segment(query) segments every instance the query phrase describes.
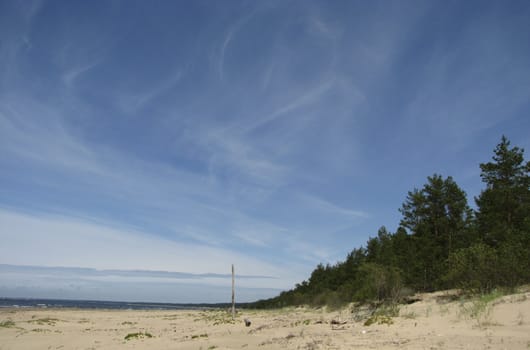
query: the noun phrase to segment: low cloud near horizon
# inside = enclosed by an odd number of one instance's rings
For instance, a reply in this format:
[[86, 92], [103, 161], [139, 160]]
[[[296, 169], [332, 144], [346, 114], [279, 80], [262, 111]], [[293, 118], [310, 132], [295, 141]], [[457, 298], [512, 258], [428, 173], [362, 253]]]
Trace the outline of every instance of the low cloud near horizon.
[[[63, 299], [121, 301], [188, 303], [212, 303], [229, 302], [231, 295], [231, 274], [195, 274], [165, 271], [127, 270], [101, 270], [85, 268], [27, 266], [0, 264], [0, 274], [3, 278], [0, 282], [0, 296], [14, 298], [40, 298]], [[254, 276], [236, 275], [236, 288], [237, 302], [248, 302], [269, 297], [280, 292], [279, 288], [266, 287], [269, 283], [260, 280], [270, 280], [275, 279], [267, 276]]]
[[[82, 221], [55, 217], [37, 217], [0, 210], [0, 220], [4, 229], [3, 236], [10, 241], [11, 245], [0, 245], [0, 295], [14, 297], [63, 297], [105, 300], [186, 302], [224, 302], [224, 295], [229, 296], [231, 287], [231, 264], [235, 264], [239, 301], [250, 301], [273, 296], [283, 289], [291, 288], [299, 277], [291, 275], [280, 266], [270, 265], [239, 253], [219, 248], [172, 242], [164, 238], [154, 239], [139, 232], [124, 231]], [[255, 270], [267, 275], [255, 275]]]

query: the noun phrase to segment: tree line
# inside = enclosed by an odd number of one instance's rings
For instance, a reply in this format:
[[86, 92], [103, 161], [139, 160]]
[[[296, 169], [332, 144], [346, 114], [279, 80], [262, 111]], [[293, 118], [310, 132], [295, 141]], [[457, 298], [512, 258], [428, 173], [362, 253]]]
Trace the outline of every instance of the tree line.
[[376, 236], [369, 238], [364, 247], [353, 249], [344, 260], [334, 265], [319, 264], [305, 281], [271, 299], [257, 301], [249, 306], [260, 308], [272, 308], [296, 305], [330, 306], [359, 301], [397, 301], [406, 293], [455, 288], [471, 293], [484, 293], [499, 287], [513, 288], [521, 284], [530, 282], [530, 162], [524, 160], [524, 149], [510, 146], [510, 141], [503, 135], [490, 162], [480, 164], [481, 178], [485, 187], [475, 199], [477, 210], [472, 210], [468, 204], [466, 194], [450, 176], [445, 178], [437, 173], [428, 177], [426, 184], [409, 192], [399, 211], [403, 215], [398, 228], [394, 233], [381, 226]]

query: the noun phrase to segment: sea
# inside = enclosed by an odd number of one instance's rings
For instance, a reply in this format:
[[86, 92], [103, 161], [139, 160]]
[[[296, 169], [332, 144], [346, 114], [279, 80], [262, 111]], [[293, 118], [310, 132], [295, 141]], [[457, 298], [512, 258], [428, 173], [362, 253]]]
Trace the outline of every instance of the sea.
[[83, 300], [38, 299], [13, 298], [0, 298], [0, 308], [65, 308], [88, 309], [103, 309], [126, 310], [202, 310], [223, 308], [227, 306], [226, 304], [187, 304], [165, 303], [135, 302], [105, 301]]

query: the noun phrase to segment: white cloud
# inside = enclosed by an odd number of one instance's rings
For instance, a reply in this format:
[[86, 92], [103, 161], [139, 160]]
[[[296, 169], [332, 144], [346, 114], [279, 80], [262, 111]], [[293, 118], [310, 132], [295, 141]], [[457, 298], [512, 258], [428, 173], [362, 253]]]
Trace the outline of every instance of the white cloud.
[[301, 194], [301, 197], [318, 211], [326, 212], [349, 218], [354, 220], [368, 218], [370, 215], [364, 211], [360, 210], [353, 210], [348, 208], [344, 208], [338, 205], [332, 203], [321, 198], [307, 194]]
[[269, 187], [278, 187], [284, 180], [289, 170], [287, 166], [275, 161], [274, 159], [260, 151], [253, 144], [246, 141], [236, 135], [225, 132], [219, 133], [212, 133], [207, 140], [209, 147], [212, 151], [209, 163], [210, 175], [221, 174], [226, 171], [237, 179], [242, 179], [246, 182]]
[[168, 75], [163, 79], [161, 79], [155, 84], [144, 86], [139, 89], [133, 90], [122, 89], [118, 92], [113, 93], [113, 97], [112, 100], [116, 103], [120, 110], [128, 114], [134, 114], [142, 108], [146, 106], [158, 97], [175, 87], [179, 83], [184, 73], [180, 70], [178, 70]]
[[[21, 298], [38, 298], [96, 300], [190, 303], [221, 302], [229, 302], [231, 293], [231, 277], [223, 279], [189, 279], [148, 278], [135, 275], [133, 270], [126, 276], [116, 276], [103, 274], [95, 275], [76, 269], [36, 268], [32, 267], [10, 266], [0, 264], [0, 295], [4, 297]], [[245, 278], [236, 275], [236, 302], [246, 302], [270, 297], [278, 294], [281, 290], [269, 287], [269, 282], [260, 284], [261, 279], [254, 279], [257, 283]]]
[[251, 125], [245, 125], [244, 130], [248, 132], [274, 120], [294, 111], [299, 108], [319, 102], [321, 97], [334, 85], [334, 81], [332, 80], [321, 83], [314, 88], [304, 93], [291, 101], [287, 104], [275, 109], [272, 113], [260, 118], [252, 119]]
[[90, 70], [97, 66], [101, 61], [102, 60], [99, 60], [85, 64], [73, 67], [65, 72], [63, 74], [62, 79], [66, 86], [71, 87], [75, 81], [77, 79], [83, 74], [88, 72]]
[[[65, 168], [101, 174], [103, 170], [96, 160], [96, 156], [93, 151], [76, 139], [65, 129], [60, 120], [61, 116], [60, 112], [44, 104], [39, 103], [32, 99], [21, 98], [14, 96], [7, 96], [0, 100], [0, 133], [4, 147], [1, 152], [5, 157], [12, 156], [37, 163], [41, 165]], [[35, 119], [35, 114], [40, 117]]]
[[[265, 282], [269, 287], [288, 288], [302, 276], [295, 271], [286, 271], [279, 265], [263, 262], [239, 252], [221, 248], [189, 243], [182, 243], [158, 236], [130, 230], [125, 231], [71, 218], [32, 215], [0, 210], [0, 238], [3, 243], [0, 247], [0, 263], [14, 265], [81, 267], [97, 269], [178, 271], [195, 274], [210, 273], [226, 274], [234, 263], [239, 274], [270, 276], [276, 278]], [[245, 285], [252, 288], [257, 285]]]
[[218, 65], [219, 77], [219, 78], [222, 82], [223, 79], [224, 71], [224, 61], [225, 55], [227, 48], [233, 37], [235, 28], [231, 28], [233, 29], [229, 30], [225, 37], [221, 46]]

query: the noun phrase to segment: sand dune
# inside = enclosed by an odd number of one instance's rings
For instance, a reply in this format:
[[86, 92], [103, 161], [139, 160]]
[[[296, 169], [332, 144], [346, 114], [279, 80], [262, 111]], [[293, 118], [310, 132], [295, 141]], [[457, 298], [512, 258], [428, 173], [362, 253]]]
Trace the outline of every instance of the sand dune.
[[[500, 297], [488, 303], [476, 301], [462, 302], [453, 298], [448, 292], [418, 295], [419, 301], [399, 307], [399, 316], [390, 318], [384, 316], [372, 317], [373, 325], [365, 325], [370, 310], [348, 308], [331, 312], [306, 308], [295, 308], [267, 311], [240, 310], [234, 323], [226, 311], [141, 311], [46, 309], [0, 309], [0, 350], [19, 349], [167, 349], [406, 349], [530, 349], [530, 292], [526, 292]], [[248, 327], [244, 325], [245, 317], [253, 323]]]

